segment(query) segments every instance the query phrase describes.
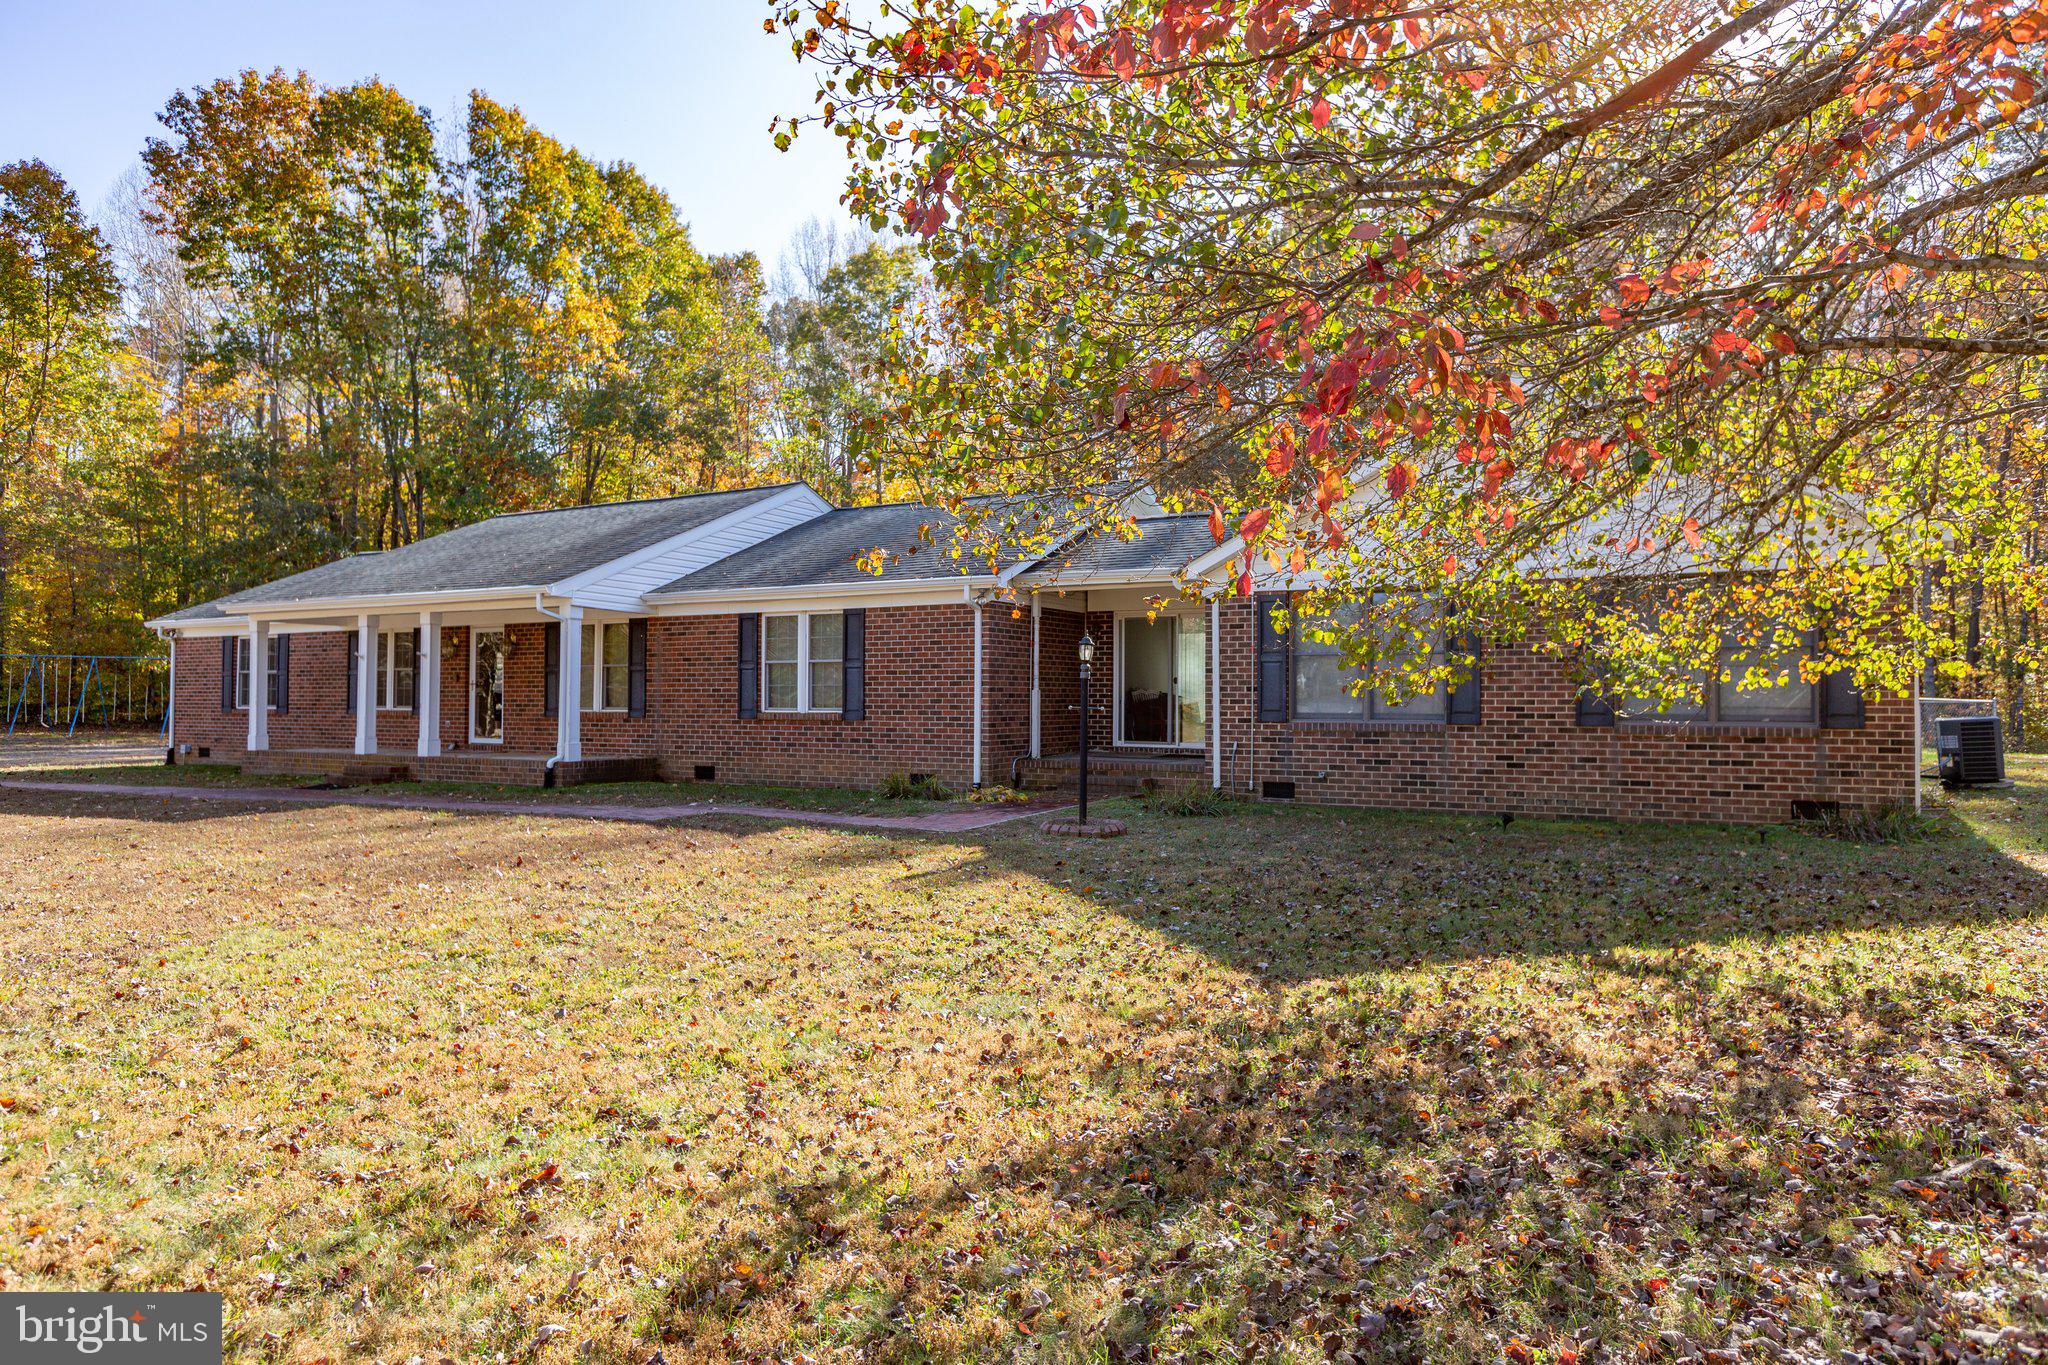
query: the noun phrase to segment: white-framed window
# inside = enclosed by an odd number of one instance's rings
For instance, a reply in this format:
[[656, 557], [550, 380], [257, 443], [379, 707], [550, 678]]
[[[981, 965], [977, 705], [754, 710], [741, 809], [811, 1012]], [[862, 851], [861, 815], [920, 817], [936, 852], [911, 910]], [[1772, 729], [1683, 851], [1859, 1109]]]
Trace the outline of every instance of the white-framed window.
[[1815, 646], [1814, 633], [1796, 632], [1787, 646], [1774, 636], [1747, 644], [1724, 638], [1711, 670], [1696, 670], [1690, 678], [1691, 690], [1699, 695], [1664, 704], [1655, 697], [1625, 696], [1615, 700], [1614, 714], [1621, 719], [1679, 722], [1687, 721], [1732, 724], [1811, 724], [1817, 721], [1817, 688], [1802, 676], [1802, 663]]
[[413, 633], [406, 631], [391, 631], [378, 634], [376, 670], [378, 709], [390, 711], [412, 711], [416, 697], [416, 655]]
[[[1403, 696], [1390, 687], [1368, 688], [1366, 669], [1345, 662], [1341, 638], [1365, 628], [1364, 611], [1356, 605], [1342, 609], [1333, 617], [1298, 616], [1294, 624], [1293, 656], [1294, 660], [1293, 714], [1297, 720], [1362, 721], [1369, 720], [1444, 721], [1448, 713], [1448, 688], [1441, 682], [1419, 695]], [[1380, 653], [1379, 671], [1393, 677], [1425, 660], [1431, 668], [1443, 663], [1444, 640], [1440, 624], [1434, 620], [1420, 632], [1402, 631], [1387, 640]]]
[[838, 611], [764, 616], [762, 622], [762, 684], [763, 710], [790, 712], [840, 712], [844, 703], [844, 615]]
[[582, 667], [579, 682], [580, 708], [585, 711], [623, 711], [628, 709], [630, 678], [630, 635], [629, 622], [585, 623], [582, 627]]
[[[236, 680], [235, 685], [235, 709], [245, 710], [249, 707], [250, 684], [250, 639], [238, 636], [235, 645]], [[266, 710], [275, 710], [278, 684], [277, 675], [279, 651], [279, 636], [267, 636], [266, 663]]]

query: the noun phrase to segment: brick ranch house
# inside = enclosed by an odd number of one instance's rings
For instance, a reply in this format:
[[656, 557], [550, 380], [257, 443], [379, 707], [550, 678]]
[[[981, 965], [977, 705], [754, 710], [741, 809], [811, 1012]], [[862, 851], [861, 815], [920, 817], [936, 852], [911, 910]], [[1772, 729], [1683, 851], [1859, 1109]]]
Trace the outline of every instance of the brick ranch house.
[[1085, 630], [1098, 645], [1087, 707], [1099, 781], [1210, 786], [1255, 797], [1437, 811], [1770, 822], [1813, 810], [1911, 804], [1917, 799], [1917, 706], [1911, 695], [1862, 696], [1842, 678], [1739, 693], [1724, 683], [1690, 719], [1643, 718], [1581, 694], [1562, 663], [1520, 642], [1489, 643], [1478, 676], [1458, 687], [1399, 704], [1352, 694], [1340, 659], [1286, 628], [1286, 585], [1269, 579], [1253, 600], [1223, 593], [1236, 544], [1214, 545], [1201, 516], [1138, 515], [1136, 540], [1091, 535], [996, 570], [948, 556], [946, 513], [916, 504], [836, 509], [803, 483], [498, 517], [387, 552], [360, 554], [151, 621], [173, 644], [172, 762], [229, 761], [251, 771], [558, 785], [629, 778], [868, 786], [893, 773], [929, 774], [954, 787], [1006, 782], [1047, 789], [1072, 780], [1079, 721], [1078, 643]]

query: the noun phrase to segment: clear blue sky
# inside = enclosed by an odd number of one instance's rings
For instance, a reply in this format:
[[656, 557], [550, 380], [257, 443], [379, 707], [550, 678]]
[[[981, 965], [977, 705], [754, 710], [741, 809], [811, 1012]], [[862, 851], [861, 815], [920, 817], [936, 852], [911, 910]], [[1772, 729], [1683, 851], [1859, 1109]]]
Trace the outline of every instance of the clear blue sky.
[[520, 107], [537, 126], [600, 161], [629, 160], [671, 194], [703, 251], [757, 250], [772, 268], [793, 228], [813, 215], [836, 220], [844, 154], [832, 139], [807, 136], [788, 154], [776, 152], [766, 130], [773, 115], [812, 108], [815, 72], [794, 62], [785, 38], [764, 34], [761, 0], [152, 0], [0, 0], [0, 41], [9, 50], [0, 84], [0, 163], [40, 157], [66, 177], [93, 211], [159, 128], [154, 117], [172, 93], [246, 68], [304, 70], [324, 85], [343, 85], [377, 75], [442, 116], [459, 110], [471, 88]]

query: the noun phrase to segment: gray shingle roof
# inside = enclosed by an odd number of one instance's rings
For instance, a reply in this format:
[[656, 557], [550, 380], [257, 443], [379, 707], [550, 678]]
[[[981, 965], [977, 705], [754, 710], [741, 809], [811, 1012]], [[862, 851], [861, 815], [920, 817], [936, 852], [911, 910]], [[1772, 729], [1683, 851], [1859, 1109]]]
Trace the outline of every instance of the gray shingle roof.
[[501, 515], [389, 551], [360, 554], [181, 610], [161, 619], [180, 622], [212, 620], [231, 614], [242, 603], [351, 598], [386, 594], [538, 587], [561, 581], [763, 501], [791, 486], [783, 484], [705, 494]]
[[[662, 587], [656, 593], [714, 591], [897, 582], [991, 573], [985, 560], [969, 554], [956, 558], [952, 539], [960, 520], [941, 509], [919, 503], [837, 509], [719, 560]], [[879, 574], [868, 571], [856, 561], [878, 547], [887, 554]]]
[[1128, 542], [1109, 532], [1094, 533], [1038, 561], [1029, 572], [1034, 576], [1044, 575], [1056, 581], [1063, 577], [1096, 576], [1154, 577], [1175, 575], [1216, 546], [1205, 514], [1139, 518], [1134, 522], [1140, 538]]

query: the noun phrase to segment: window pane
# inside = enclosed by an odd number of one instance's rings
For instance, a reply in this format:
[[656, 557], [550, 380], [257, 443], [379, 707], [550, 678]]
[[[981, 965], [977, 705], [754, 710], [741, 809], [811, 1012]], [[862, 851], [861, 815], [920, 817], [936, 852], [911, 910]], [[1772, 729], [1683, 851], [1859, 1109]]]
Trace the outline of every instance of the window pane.
[[799, 618], [792, 615], [766, 617], [763, 624], [764, 634], [764, 658], [772, 662], [784, 662], [793, 663], [797, 660], [799, 639]]
[[395, 694], [393, 704], [397, 709], [408, 710], [414, 706], [416, 691], [416, 664], [414, 638], [408, 633], [400, 633], [394, 637], [393, 673]]
[[809, 617], [810, 659], [814, 664], [823, 661], [840, 661], [843, 656], [843, 617], [839, 612], [815, 614]]
[[235, 650], [235, 665], [236, 669], [235, 698], [237, 707], [247, 709], [249, 694], [249, 671], [250, 645], [246, 639], [237, 639]]
[[590, 710], [593, 706], [593, 693], [592, 678], [597, 659], [597, 632], [595, 624], [585, 623], [581, 631], [581, 645], [582, 655], [579, 668], [579, 710]]
[[833, 711], [841, 709], [843, 704], [843, 664], [837, 660], [821, 661], [814, 658], [810, 667], [811, 687], [810, 707], [814, 710]]
[[1704, 720], [1708, 717], [1706, 698], [1708, 678], [1706, 670], [1697, 670], [1690, 674], [1690, 691], [1697, 692], [1699, 700], [1684, 698], [1667, 703], [1648, 695], [1630, 695], [1617, 698], [1613, 706], [1617, 717], [1627, 719], [1674, 721]]
[[1295, 658], [1294, 709], [1298, 717], [1308, 719], [1361, 719], [1365, 711], [1364, 698], [1351, 694], [1349, 686], [1356, 678], [1355, 671], [1345, 667], [1333, 649], [1318, 648], [1315, 652], [1306, 652], [1298, 647]]
[[273, 636], [268, 638], [266, 645], [265, 690], [266, 705], [272, 707], [276, 706], [278, 685], [277, 666], [279, 641], [278, 637]]
[[793, 660], [785, 662], [769, 662], [765, 668], [766, 678], [767, 708], [780, 710], [794, 710], [798, 703], [798, 666]]
[[1784, 650], [1752, 648], [1724, 651], [1722, 658], [1723, 679], [1716, 684], [1720, 718], [1725, 721], [1772, 722], [1804, 722], [1813, 718], [1814, 698], [1812, 685], [1799, 677], [1800, 649]]

